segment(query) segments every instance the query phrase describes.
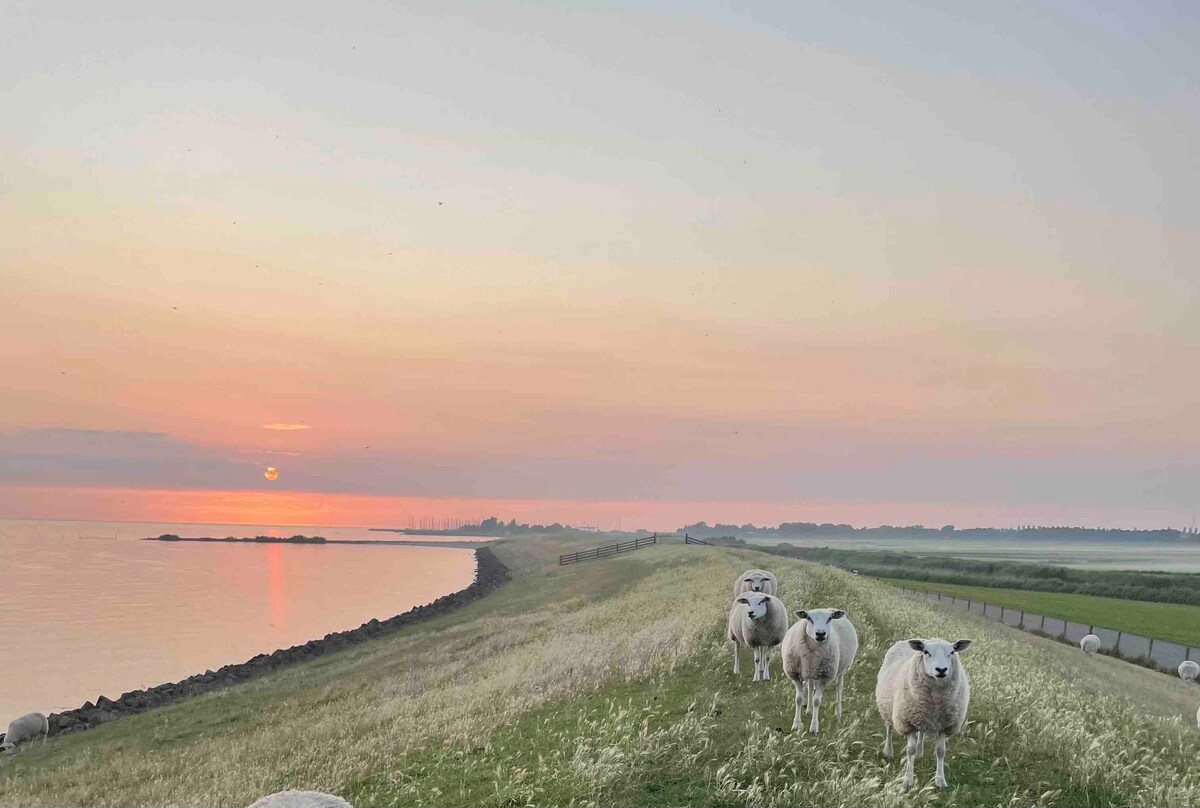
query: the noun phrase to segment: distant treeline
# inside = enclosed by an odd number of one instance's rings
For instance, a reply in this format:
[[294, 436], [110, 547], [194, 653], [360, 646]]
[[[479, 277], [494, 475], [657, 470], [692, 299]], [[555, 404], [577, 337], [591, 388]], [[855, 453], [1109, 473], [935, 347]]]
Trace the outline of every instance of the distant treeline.
[[260, 535], [253, 537], [237, 537], [229, 536], [222, 538], [207, 537], [183, 538], [175, 534], [162, 534], [156, 538], [160, 541], [194, 541], [217, 542], [247, 542], [270, 543], [325, 543], [327, 539], [321, 536], [312, 536], [296, 535], [289, 537], [277, 537]]
[[704, 521], [680, 527], [678, 532], [701, 538], [732, 536], [743, 538], [824, 538], [851, 537], [898, 538], [1029, 539], [1039, 540], [1080, 539], [1157, 541], [1187, 541], [1200, 542], [1200, 535], [1190, 530], [1161, 529], [1149, 530], [1094, 528], [1062, 526], [1025, 526], [1013, 528], [977, 528], [957, 529], [953, 524], [935, 528], [920, 525], [900, 526], [886, 525], [859, 528], [846, 524], [799, 522], [785, 522], [774, 528], [746, 525], [719, 524], [709, 526]]
[[[829, 564], [872, 576], [964, 585], [1081, 594], [1124, 599], [1200, 606], [1200, 574], [1097, 570], [1091, 570], [1004, 561], [989, 561], [882, 551], [862, 551], [781, 543], [773, 547], [755, 544], [750, 546], [775, 554]], [[731, 537], [709, 539], [715, 543], [747, 547], [747, 542]]]

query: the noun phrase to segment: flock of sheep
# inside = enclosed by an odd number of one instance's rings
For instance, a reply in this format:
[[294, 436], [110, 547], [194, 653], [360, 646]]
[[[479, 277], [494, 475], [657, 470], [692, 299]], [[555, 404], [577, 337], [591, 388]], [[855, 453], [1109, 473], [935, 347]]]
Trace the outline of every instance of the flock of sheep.
[[[752, 648], [754, 663], [753, 681], [769, 680], [772, 648], [780, 645], [783, 669], [795, 688], [795, 709], [792, 731], [801, 730], [803, 711], [809, 714], [809, 733], [820, 732], [819, 712], [827, 686], [836, 685], [835, 717], [841, 717], [844, 680], [858, 653], [858, 635], [845, 610], [833, 608], [796, 610], [797, 622], [789, 626], [789, 614], [778, 594], [778, 580], [770, 572], [752, 568], [734, 580], [734, 598], [728, 616], [726, 637], [733, 649], [733, 673], [740, 673], [739, 650], [742, 645]], [[893, 733], [906, 740], [903, 790], [915, 785], [915, 760], [923, 755], [925, 738], [935, 741], [936, 769], [934, 783], [939, 788], [947, 788], [944, 763], [947, 740], [959, 732], [966, 721], [970, 697], [969, 678], [960, 658], [973, 641], [912, 638], [897, 641], [887, 650], [877, 676], [875, 702], [886, 731], [882, 755], [890, 761], [893, 756]], [[1200, 665], [1190, 659], [1179, 666], [1180, 678], [1194, 682], [1200, 672]], [[1093, 655], [1100, 647], [1100, 639], [1091, 633], [1079, 643], [1086, 654]]]

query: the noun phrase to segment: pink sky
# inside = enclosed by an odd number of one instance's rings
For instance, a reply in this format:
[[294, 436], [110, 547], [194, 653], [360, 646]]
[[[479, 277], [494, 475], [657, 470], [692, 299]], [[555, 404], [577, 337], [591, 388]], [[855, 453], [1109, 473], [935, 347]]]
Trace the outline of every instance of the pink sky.
[[0, 516], [175, 519], [249, 512], [351, 523], [393, 522], [422, 499], [422, 512], [669, 526], [693, 520], [1008, 524], [1037, 521], [1156, 526], [1190, 524], [1200, 488], [1200, 318], [1196, 314], [1200, 200], [1197, 19], [1129, 18], [1116, 27], [1064, 11], [1033, 26], [1020, 9], [965, 10], [958, 20], [888, 7], [872, 22], [831, 9], [595, 11], [516, 4], [425, 13], [377, 6], [333, 30], [303, 9], [285, 33], [268, 12], [240, 5], [179, 25], [121, 10], [82, 10], [65, 20], [36, 5], [19, 12], [0, 48], [8, 126], [0, 134], [0, 301]]

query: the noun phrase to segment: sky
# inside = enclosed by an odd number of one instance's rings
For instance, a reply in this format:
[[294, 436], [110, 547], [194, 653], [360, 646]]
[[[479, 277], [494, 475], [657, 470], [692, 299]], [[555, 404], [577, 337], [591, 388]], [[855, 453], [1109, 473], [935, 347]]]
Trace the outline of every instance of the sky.
[[692, 521], [1187, 526], [1200, 506], [1200, 149], [1200, 8], [1190, 3], [909, 4], [657, 3], [204, 4], [0, 2], [0, 516], [394, 525], [414, 516], [479, 516], [665, 528]]

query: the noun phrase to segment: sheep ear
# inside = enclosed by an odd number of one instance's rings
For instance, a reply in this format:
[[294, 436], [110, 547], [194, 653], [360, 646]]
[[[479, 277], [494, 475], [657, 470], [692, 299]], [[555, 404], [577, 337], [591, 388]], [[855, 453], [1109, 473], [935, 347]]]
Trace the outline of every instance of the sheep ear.
[[846, 611], [838, 609], [834, 610], [830, 617], [831, 620], [838, 619], [846, 617]]
[[910, 639], [906, 641], [910, 647], [915, 651], [925, 651], [925, 646], [923, 641], [919, 639]]
[[954, 650], [957, 652], [961, 652], [967, 650], [972, 644], [972, 639], [958, 639], [953, 645]]
[[796, 617], [802, 619], [808, 619], [808, 614], [805, 610], [801, 609], [796, 611], [795, 614]]
[[737, 602], [743, 604], [748, 605], [748, 600], [744, 597], [738, 597], [736, 601]]

